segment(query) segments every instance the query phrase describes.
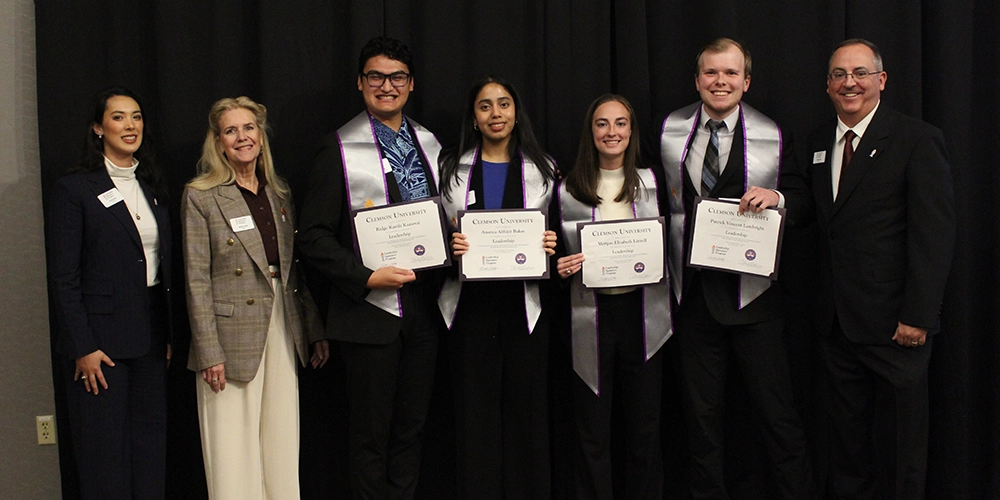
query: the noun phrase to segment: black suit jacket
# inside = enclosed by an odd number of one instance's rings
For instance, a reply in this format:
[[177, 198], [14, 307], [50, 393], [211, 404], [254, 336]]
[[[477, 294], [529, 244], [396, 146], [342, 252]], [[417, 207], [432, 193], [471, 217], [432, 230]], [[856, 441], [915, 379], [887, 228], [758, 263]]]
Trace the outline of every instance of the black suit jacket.
[[[104, 168], [96, 171], [73, 174], [61, 178], [53, 187], [48, 217], [48, 259], [50, 290], [58, 328], [58, 351], [73, 360], [100, 349], [112, 359], [141, 357], [149, 352], [152, 334], [147, 286], [147, 269], [140, 237], [131, 214], [123, 200], [106, 209], [97, 196], [116, 187]], [[168, 308], [171, 284], [171, 229], [166, 203], [155, 199], [148, 185], [139, 181], [156, 219], [159, 234], [161, 259], [159, 276], [167, 297]], [[169, 333], [169, 309], [166, 328]]]
[[[704, 300], [713, 317], [719, 323], [732, 325], [757, 323], [778, 317], [782, 314], [784, 291], [778, 283], [773, 283], [764, 293], [742, 309], [738, 309], [739, 274], [693, 268], [684, 266], [684, 300], [691, 300], [687, 293], [695, 279], [700, 279]], [[785, 140], [782, 145], [782, 152], [779, 179], [779, 190], [784, 195], [787, 220], [785, 224], [794, 224], [809, 208], [805, 182], [795, 165], [790, 142], [785, 135]], [[742, 167], [745, 162], [743, 125], [738, 121], [734, 133], [733, 142], [725, 168], [709, 196], [713, 198], [741, 198], [745, 192], [745, 171]], [[685, 237], [690, 238], [694, 198], [698, 192], [685, 166], [683, 170], [683, 201], [687, 215]]]
[[[326, 326], [327, 338], [358, 343], [384, 345], [396, 339], [402, 324], [401, 319], [378, 308], [365, 300], [368, 293], [367, 282], [373, 271], [364, 267], [359, 258], [355, 258], [351, 213], [346, 192], [343, 160], [337, 134], [331, 133], [322, 139], [314, 164], [309, 186], [300, 211], [296, 245], [301, 253], [309, 262], [330, 284]], [[436, 301], [443, 275], [439, 270], [417, 271], [417, 280], [403, 286], [401, 294], [409, 294], [403, 301], [403, 315], [439, 314], [436, 308]], [[417, 147], [433, 198], [438, 192], [430, 169], [438, 166], [429, 162], [424, 152]], [[392, 204], [402, 201], [394, 176], [387, 173], [386, 178]], [[419, 307], [412, 307], [415, 302], [421, 303]]]
[[[890, 343], [898, 322], [927, 329], [932, 335], [938, 328], [940, 310], [955, 243], [955, 214], [951, 175], [941, 131], [933, 126], [899, 113], [881, 103], [857, 147], [851, 163], [842, 172], [837, 199], [833, 201], [830, 162], [833, 151], [837, 121], [833, 120], [813, 132], [808, 140], [809, 164], [804, 170], [812, 187], [818, 223], [821, 232], [817, 319], [820, 333], [829, 333], [836, 317], [846, 337], [853, 342], [868, 344]], [[825, 161], [815, 163], [815, 153], [825, 151]]]

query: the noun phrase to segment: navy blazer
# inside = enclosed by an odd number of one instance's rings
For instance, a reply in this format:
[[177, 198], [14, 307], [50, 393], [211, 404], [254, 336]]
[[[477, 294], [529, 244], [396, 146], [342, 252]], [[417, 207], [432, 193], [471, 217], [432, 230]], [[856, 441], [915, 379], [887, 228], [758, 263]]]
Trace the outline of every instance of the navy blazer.
[[[97, 196], [115, 187], [107, 171], [102, 168], [95, 171], [72, 174], [59, 179], [53, 188], [48, 217], [48, 261], [51, 303], [55, 310], [58, 329], [58, 351], [71, 359], [82, 357], [99, 349], [112, 359], [141, 357], [149, 352], [152, 337], [146, 263], [140, 237], [131, 214], [123, 201], [106, 208]], [[171, 229], [166, 203], [154, 197], [149, 186], [140, 180], [140, 185], [156, 219], [159, 234], [161, 262], [159, 276], [168, 304], [165, 329], [169, 340], [170, 325], [169, 300], [171, 284]]]
[[837, 123], [835, 119], [812, 133], [808, 141], [810, 165], [805, 170], [812, 185], [818, 223], [821, 233], [817, 320], [820, 333], [830, 333], [835, 315], [847, 339], [868, 345], [890, 343], [899, 322], [926, 329], [932, 335], [938, 328], [940, 310], [955, 243], [955, 212], [952, 179], [941, 131], [930, 125], [892, 110], [883, 103], [878, 108], [856, 149], [852, 161], [842, 174], [837, 199], [833, 200], [830, 161], [832, 157]]

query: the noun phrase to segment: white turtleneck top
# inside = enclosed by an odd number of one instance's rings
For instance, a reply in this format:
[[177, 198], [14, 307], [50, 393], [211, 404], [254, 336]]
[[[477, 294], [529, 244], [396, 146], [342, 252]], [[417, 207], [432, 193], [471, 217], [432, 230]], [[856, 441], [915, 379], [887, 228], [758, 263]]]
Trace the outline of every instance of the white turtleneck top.
[[[597, 191], [600, 201], [597, 207], [603, 221], [635, 219], [631, 203], [627, 201], [616, 202], [615, 199], [621, 191], [625, 181], [624, 168], [612, 170], [601, 169]], [[614, 295], [627, 293], [636, 290], [638, 287], [630, 287], [598, 288], [597, 293], [605, 295]]]
[[138, 164], [137, 160], [133, 159], [131, 168], [119, 168], [105, 156], [105, 166], [115, 186], [121, 194], [142, 241], [147, 271], [147, 286], [153, 286], [159, 284], [160, 280], [158, 273], [161, 256], [159, 249], [160, 242], [157, 223], [149, 203], [142, 190], [135, 175]]
[[598, 206], [602, 220], [606, 221], [628, 219], [634, 219], [631, 203], [627, 201], [616, 202], [615, 199], [621, 191], [625, 181], [624, 168], [620, 168], [615, 170], [600, 170], [600, 178], [597, 189], [597, 193], [600, 198]]

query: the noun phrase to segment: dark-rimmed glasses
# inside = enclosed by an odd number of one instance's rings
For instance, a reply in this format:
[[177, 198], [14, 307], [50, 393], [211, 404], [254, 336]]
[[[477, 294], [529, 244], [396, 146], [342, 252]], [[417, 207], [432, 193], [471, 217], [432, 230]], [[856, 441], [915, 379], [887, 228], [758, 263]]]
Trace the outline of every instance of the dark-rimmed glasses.
[[369, 86], [377, 88], [382, 86], [387, 78], [393, 87], [397, 88], [405, 86], [409, 81], [412, 76], [408, 73], [400, 71], [389, 74], [386, 74], [374, 70], [361, 74], [365, 79]]

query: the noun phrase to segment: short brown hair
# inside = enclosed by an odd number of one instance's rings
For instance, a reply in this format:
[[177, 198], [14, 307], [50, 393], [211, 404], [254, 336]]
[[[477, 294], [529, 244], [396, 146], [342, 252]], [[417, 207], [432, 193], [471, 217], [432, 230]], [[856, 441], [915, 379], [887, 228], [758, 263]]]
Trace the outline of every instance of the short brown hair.
[[696, 75], [700, 74], [701, 66], [701, 57], [705, 52], [714, 53], [722, 53], [734, 46], [738, 48], [743, 54], [745, 63], [744, 67], [745, 77], [749, 77], [752, 72], [752, 60], [750, 52], [746, 49], [738, 42], [729, 38], [722, 37], [714, 40], [705, 45], [698, 53], [696, 57]]

